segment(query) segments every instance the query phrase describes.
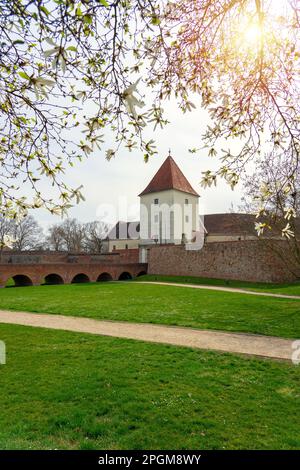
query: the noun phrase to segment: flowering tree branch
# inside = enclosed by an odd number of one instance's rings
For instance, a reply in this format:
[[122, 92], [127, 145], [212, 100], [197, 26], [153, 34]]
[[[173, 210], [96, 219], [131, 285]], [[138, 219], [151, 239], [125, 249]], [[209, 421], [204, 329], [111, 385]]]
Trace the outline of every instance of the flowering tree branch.
[[[130, 150], [139, 147], [146, 160], [156, 152], [155, 142], [146, 138], [145, 129], [147, 125], [164, 127], [167, 123], [163, 107], [164, 101], [173, 97], [184, 114], [199, 105], [209, 112], [210, 121], [198, 147], [221, 162], [217, 171], [205, 170], [202, 180], [203, 187], [213, 185], [222, 177], [234, 188], [250, 162], [257, 158], [264, 162], [266, 155], [284, 156], [289, 173], [279, 177], [283, 190], [291, 193], [299, 167], [299, 86], [297, 76], [299, 68], [299, 13], [296, 0], [287, 0], [281, 8], [277, 0], [270, 0], [267, 5], [259, 0], [137, 0], [40, 0], [36, 2], [25, 0], [0, 0], [1, 52], [0, 105], [0, 157], [1, 161], [0, 184], [0, 212], [12, 217], [31, 208], [44, 206], [54, 213], [62, 213], [72, 204], [81, 199], [81, 188], [71, 189], [65, 184], [64, 171], [77, 160], [99, 149], [105, 151], [108, 160], [116, 155], [122, 146]], [[56, 191], [56, 196], [46, 197], [39, 188], [40, 179], [47, 177]], [[32, 200], [25, 199], [22, 193], [23, 183], [30, 183], [34, 196]], [[108, 149], [105, 140], [106, 133], [112, 133], [116, 145]], [[262, 208], [266, 204], [270, 191], [261, 193]], [[152, 98], [139, 95], [146, 87]]]

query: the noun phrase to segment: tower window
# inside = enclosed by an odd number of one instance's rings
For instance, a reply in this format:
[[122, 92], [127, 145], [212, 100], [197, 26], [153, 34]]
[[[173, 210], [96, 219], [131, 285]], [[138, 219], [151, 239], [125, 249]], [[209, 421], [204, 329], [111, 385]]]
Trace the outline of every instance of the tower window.
[[159, 217], [157, 213], [154, 217], [154, 222], [157, 223], [158, 223], [159, 219]]
[[185, 204], [187, 205], [189, 203], [188, 199], [185, 199]]
[[154, 200], [154, 204], [157, 205], [159, 204], [159, 199], [157, 198], [155, 199]]
[[128, 244], [126, 244], [125, 247], [125, 249], [128, 249]]
[[189, 221], [189, 217], [187, 214], [185, 217], [185, 222], [188, 223]]

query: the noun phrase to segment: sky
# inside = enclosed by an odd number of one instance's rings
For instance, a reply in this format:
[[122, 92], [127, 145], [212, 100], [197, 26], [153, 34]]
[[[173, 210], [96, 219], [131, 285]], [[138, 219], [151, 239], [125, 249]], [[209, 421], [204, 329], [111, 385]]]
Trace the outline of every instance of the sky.
[[[236, 211], [241, 202], [242, 188], [238, 185], [233, 192], [228, 185], [220, 180], [216, 187], [203, 189], [200, 184], [203, 171], [218, 168], [220, 162], [207, 156], [207, 151], [201, 151], [192, 155], [187, 149], [202, 146], [201, 136], [208, 122], [206, 112], [199, 107], [191, 113], [183, 114], [177, 107], [175, 102], [171, 102], [165, 107], [167, 115], [171, 123], [162, 130], [153, 131], [150, 127], [147, 131], [149, 137], [155, 139], [157, 146], [158, 154], [150, 158], [148, 162], [144, 162], [142, 153], [138, 150], [130, 152], [126, 149], [122, 151], [113, 159], [108, 162], [105, 158], [105, 150], [98, 150], [66, 172], [66, 181], [73, 187], [83, 186], [82, 190], [85, 200], [69, 210], [69, 217], [74, 217], [83, 222], [104, 219], [112, 224], [115, 219], [122, 220], [139, 220], [139, 199], [138, 195], [146, 186], [167, 157], [170, 149], [173, 158], [196, 191], [200, 194], [199, 209], [201, 214], [228, 212], [233, 207]], [[51, 224], [59, 222], [61, 218], [57, 216], [53, 216], [42, 208], [31, 212], [45, 229]], [[113, 147], [112, 137], [107, 137], [105, 144], [105, 149]], [[46, 182], [42, 190], [47, 191]]]

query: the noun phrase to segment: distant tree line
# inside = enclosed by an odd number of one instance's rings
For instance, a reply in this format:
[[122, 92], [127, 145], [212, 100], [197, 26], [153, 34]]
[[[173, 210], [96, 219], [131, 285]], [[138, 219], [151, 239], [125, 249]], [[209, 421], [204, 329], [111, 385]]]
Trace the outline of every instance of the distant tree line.
[[10, 247], [11, 249], [20, 251], [23, 250], [40, 250], [63, 251], [74, 252], [101, 253], [103, 246], [103, 240], [106, 238], [109, 228], [104, 222], [98, 221], [83, 223], [74, 218], [69, 218], [59, 223], [51, 225], [45, 234], [42, 228], [33, 216], [30, 215], [17, 221], [16, 220], [0, 219], [0, 246], [4, 246], [5, 237], [9, 235], [12, 241]]

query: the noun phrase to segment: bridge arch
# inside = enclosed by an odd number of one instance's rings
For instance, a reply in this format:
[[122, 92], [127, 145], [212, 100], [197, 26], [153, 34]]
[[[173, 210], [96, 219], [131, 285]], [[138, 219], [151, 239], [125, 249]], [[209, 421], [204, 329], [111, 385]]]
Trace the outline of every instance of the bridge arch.
[[51, 273], [45, 276], [45, 284], [48, 285], [64, 284], [64, 281], [62, 277], [58, 274], [54, 273]]
[[147, 272], [145, 271], [140, 271], [137, 275], [136, 277], [139, 277], [147, 274]]
[[131, 280], [133, 277], [129, 272], [125, 271], [123, 272], [119, 275], [118, 280], [124, 281], [125, 280]]
[[32, 286], [33, 284], [33, 283], [30, 277], [26, 275], [22, 274], [18, 274], [11, 277], [14, 282], [14, 286], [12, 287], [19, 287]]
[[90, 282], [90, 278], [84, 273], [78, 273], [78, 274], [74, 276], [71, 282], [72, 283], [86, 283]]
[[97, 282], [103, 282], [112, 281], [113, 279], [112, 275], [111, 274], [107, 272], [104, 272], [100, 274], [97, 279]]

